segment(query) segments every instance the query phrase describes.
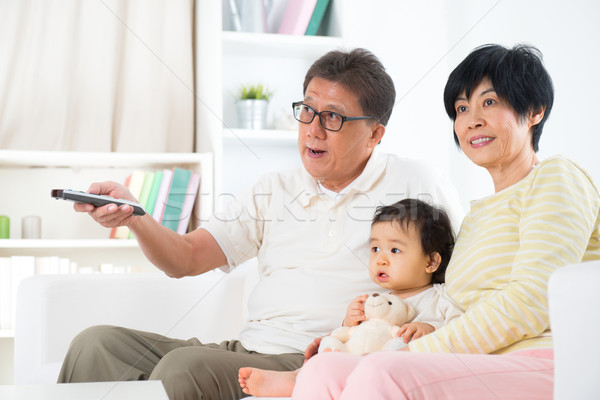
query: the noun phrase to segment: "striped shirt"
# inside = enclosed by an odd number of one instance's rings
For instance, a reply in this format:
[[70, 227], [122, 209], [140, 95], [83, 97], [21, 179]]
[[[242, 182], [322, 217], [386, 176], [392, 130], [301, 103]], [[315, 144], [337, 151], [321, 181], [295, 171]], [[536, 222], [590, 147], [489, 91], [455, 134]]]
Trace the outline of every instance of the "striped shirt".
[[572, 161], [560, 156], [555, 156], [542, 162], [523, 179], [513, 186], [471, 204], [471, 211], [464, 219], [446, 275], [447, 291], [466, 313], [431, 334], [410, 343], [410, 351], [433, 352], [484, 353], [504, 353], [523, 349], [552, 347], [547, 296], [548, 281], [551, 273], [562, 266], [600, 258], [600, 194], [588, 174]]

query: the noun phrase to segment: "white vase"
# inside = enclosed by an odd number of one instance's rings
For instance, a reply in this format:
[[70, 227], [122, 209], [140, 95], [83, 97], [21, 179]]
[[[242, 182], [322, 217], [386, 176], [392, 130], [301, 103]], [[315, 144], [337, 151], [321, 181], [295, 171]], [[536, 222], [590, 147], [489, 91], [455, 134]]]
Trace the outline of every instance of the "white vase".
[[238, 100], [236, 103], [236, 109], [238, 120], [238, 127], [244, 129], [265, 129], [266, 127], [267, 111], [269, 102], [265, 100], [247, 99], [249, 100]]

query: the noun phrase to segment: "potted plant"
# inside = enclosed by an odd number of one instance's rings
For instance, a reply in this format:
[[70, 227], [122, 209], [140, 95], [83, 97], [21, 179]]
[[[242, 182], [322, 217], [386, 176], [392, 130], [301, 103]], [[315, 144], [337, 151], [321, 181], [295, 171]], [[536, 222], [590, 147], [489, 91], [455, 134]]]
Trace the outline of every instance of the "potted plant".
[[264, 88], [262, 84], [244, 86], [240, 89], [236, 103], [236, 110], [238, 118], [238, 122], [239, 128], [248, 129], [262, 129], [266, 128], [267, 111], [270, 98], [272, 97], [272, 92]]

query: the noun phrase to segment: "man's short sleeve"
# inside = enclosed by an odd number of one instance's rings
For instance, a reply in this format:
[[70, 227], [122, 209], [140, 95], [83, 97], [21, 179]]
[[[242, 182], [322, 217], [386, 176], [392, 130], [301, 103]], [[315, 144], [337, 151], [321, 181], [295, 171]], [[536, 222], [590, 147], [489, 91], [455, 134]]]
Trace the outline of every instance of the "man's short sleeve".
[[[256, 257], [262, 242], [264, 231], [264, 215], [270, 196], [262, 195], [272, 191], [271, 186], [263, 179], [246, 192], [240, 195], [233, 195], [230, 201], [223, 211], [213, 213], [209, 221], [202, 225], [215, 239], [226, 256], [229, 267], [235, 267], [251, 258]], [[231, 268], [224, 268], [225, 272]]]

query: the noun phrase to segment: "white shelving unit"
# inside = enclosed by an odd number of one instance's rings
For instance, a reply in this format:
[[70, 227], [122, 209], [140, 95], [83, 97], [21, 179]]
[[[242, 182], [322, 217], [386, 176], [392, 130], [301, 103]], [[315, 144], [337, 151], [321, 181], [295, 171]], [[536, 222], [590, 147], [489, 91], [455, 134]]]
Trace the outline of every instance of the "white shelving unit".
[[288, 116], [291, 112], [291, 103], [302, 99], [302, 86], [305, 73], [313, 62], [330, 50], [345, 48], [342, 37], [285, 35], [222, 31], [222, 76], [223, 120], [224, 128], [235, 129], [237, 125], [235, 106], [236, 94], [242, 85], [247, 84], [261, 83], [274, 93], [269, 106], [268, 127], [274, 126], [282, 113]]
[[256, 57], [270, 57], [274, 55], [281, 57], [298, 57], [299, 53], [304, 58], [312, 59], [313, 61], [331, 49], [340, 48], [344, 48], [344, 43], [341, 37], [337, 36], [313, 36], [291, 35], [268, 33], [256, 33], [223, 31], [222, 36], [223, 54], [235, 54]]
[[[86, 191], [91, 183], [106, 180], [121, 182], [135, 169], [158, 170], [178, 167], [191, 170], [201, 175], [200, 191], [192, 218], [198, 223], [208, 217], [213, 209], [213, 162], [211, 153], [104, 153], [82, 152], [24, 151], [0, 150], [0, 180], [3, 184], [3, 194], [0, 198], [0, 214], [10, 217], [10, 239], [0, 239], [0, 257], [23, 256], [45, 257], [54, 256], [67, 258], [81, 266], [98, 266], [104, 263], [132, 267], [136, 270], [147, 271], [157, 271], [144, 256], [135, 239], [109, 239], [110, 229], [100, 226], [84, 213], [75, 213], [72, 203], [50, 198], [51, 189], [64, 188]], [[28, 215], [39, 215], [42, 221], [42, 239], [21, 239], [21, 218]], [[13, 337], [13, 331], [0, 330], [0, 339]]]
[[[264, 173], [290, 169], [301, 165], [297, 147], [297, 126], [294, 122], [283, 129], [280, 121], [291, 118], [291, 102], [303, 99], [302, 86], [306, 72], [314, 61], [329, 51], [336, 49], [346, 49], [338, 20], [341, 12], [341, 2], [332, 2], [326, 16], [327, 36], [286, 35], [270, 33], [259, 33], [237, 32], [222, 30], [221, 35], [222, 107], [223, 122], [222, 145], [222, 165], [244, 165], [233, 172], [223, 166], [222, 191], [228, 194], [235, 194], [244, 190]], [[267, 122], [269, 129], [259, 130], [242, 130], [236, 128], [235, 95], [242, 85], [260, 83], [273, 92], [269, 107]]]

